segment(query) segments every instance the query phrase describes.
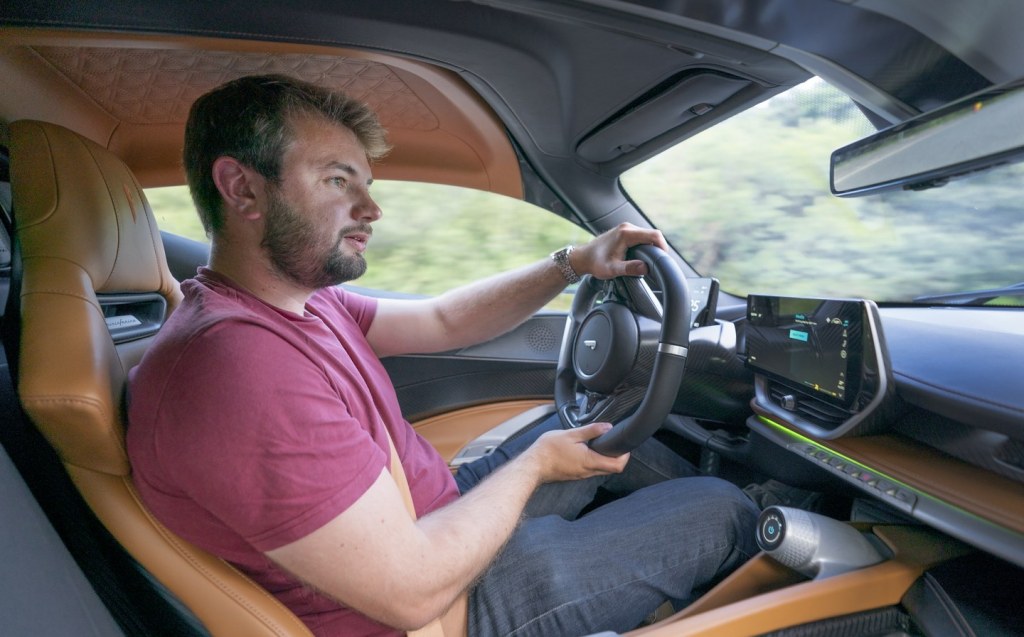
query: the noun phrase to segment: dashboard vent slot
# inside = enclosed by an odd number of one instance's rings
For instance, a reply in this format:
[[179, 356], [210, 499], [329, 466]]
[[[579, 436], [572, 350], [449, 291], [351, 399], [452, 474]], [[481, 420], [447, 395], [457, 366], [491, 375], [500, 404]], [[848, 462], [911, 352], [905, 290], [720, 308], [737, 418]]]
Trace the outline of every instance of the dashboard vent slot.
[[793, 394], [786, 389], [779, 387], [772, 383], [769, 387], [769, 397], [772, 402], [788, 409], [787, 403], [788, 401], [787, 396]]
[[775, 383], [770, 383], [768, 388], [769, 398], [772, 402], [789, 411], [798, 414], [814, 424], [827, 429], [833, 429], [847, 420], [851, 415], [844, 410], [812, 397], [800, 391]]

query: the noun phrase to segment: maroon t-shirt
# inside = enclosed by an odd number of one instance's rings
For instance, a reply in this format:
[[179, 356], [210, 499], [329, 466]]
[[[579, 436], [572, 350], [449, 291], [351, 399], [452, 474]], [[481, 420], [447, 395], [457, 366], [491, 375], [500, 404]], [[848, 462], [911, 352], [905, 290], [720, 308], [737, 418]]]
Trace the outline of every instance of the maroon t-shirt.
[[135, 483], [146, 505], [165, 525], [185, 539], [225, 559], [273, 593], [318, 635], [391, 635], [400, 634], [309, 589], [267, 559], [264, 552], [298, 540], [332, 520], [355, 502], [389, 464], [388, 429], [406, 472], [419, 516], [455, 500], [459, 494], [444, 460], [403, 420], [391, 380], [365, 338], [377, 308], [375, 300], [335, 288], [320, 290], [308, 301], [303, 317], [270, 306], [216, 273], [202, 268], [196, 279], [183, 283], [184, 298], [130, 378], [127, 443]]

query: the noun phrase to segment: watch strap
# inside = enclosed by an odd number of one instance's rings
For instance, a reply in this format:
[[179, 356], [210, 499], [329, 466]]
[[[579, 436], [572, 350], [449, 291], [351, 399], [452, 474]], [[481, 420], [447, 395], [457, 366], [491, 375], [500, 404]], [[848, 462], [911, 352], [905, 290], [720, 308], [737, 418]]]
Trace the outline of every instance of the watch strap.
[[569, 284], [577, 283], [581, 280], [581, 276], [574, 270], [569, 260], [569, 255], [573, 252], [574, 246], [570, 245], [551, 253], [550, 257], [560, 272]]

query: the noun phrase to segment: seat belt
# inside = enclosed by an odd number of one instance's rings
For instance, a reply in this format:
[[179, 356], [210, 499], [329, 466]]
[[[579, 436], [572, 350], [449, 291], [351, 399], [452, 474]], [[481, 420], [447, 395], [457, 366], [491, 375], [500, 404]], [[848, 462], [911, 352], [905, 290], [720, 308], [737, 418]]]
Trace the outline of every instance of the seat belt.
[[[466, 637], [467, 631], [468, 594], [463, 591], [448, 610], [440, 617], [433, 620], [424, 627], [407, 633], [407, 637]], [[390, 448], [391, 460], [391, 474], [402, 496], [411, 517], [415, 522], [417, 517], [411, 493], [405, 473], [392, 438], [386, 427], [382, 425], [387, 436]]]

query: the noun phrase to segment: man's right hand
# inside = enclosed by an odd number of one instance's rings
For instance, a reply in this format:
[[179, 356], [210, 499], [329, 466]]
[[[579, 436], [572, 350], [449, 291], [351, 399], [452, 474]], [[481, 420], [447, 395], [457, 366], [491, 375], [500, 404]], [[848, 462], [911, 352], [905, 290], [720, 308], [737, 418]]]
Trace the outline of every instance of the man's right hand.
[[611, 429], [612, 425], [608, 423], [595, 423], [586, 426], [567, 430], [551, 431], [544, 434], [528, 449], [521, 456], [523, 462], [535, 463], [538, 478], [541, 483], [574, 480], [623, 471], [629, 458], [629, 453], [616, 457], [607, 457], [592, 450], [587, 443]]

